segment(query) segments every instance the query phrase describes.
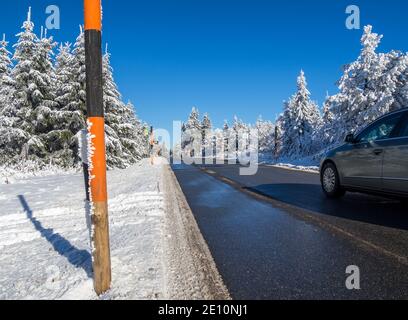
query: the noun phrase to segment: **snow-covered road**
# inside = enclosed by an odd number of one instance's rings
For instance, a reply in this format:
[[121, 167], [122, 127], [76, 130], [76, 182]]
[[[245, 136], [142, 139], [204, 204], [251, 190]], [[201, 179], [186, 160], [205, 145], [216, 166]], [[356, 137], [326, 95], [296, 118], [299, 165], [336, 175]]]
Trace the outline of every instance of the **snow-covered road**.
[[[68, 174], [31, 178], [6, 185], [0, 185], [0, 299], [98, 299], [93, 291], [91, 258], [86, 214], [87, 210], [82, 174]], [[194, 294], [194, 288], [168, 288], [170, 282], [175, 286], [173, 279], [175, 264], [186, 257], [170, 257], [169, 243], [172, 239], [167, 225], [165, 195], [163, 191], [164, 170], [168, 167], [163, 160], [159, 160], [154, 167], [146, 160], [128, 169], [108, 172], [110, 229], [113, 285], [111, 290], [100, 298], [109, 299], [157, 299], [172, 298], [173, 292], [177, 291], [179, 296]], [[189, 255], [188, 250], [181, 254]], [[201, 293], [196, 292], [197, 299]]]

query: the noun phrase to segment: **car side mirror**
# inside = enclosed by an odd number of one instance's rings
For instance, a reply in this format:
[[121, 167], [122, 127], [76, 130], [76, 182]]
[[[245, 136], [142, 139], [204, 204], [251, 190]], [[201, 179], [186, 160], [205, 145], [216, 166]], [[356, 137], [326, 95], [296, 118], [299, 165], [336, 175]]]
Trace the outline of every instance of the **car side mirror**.
[[346, 144], [347, 143], [354, 144], [356, 142], [356, 138], [355, 138], [354, 134], [348, 134], [345, 139]]

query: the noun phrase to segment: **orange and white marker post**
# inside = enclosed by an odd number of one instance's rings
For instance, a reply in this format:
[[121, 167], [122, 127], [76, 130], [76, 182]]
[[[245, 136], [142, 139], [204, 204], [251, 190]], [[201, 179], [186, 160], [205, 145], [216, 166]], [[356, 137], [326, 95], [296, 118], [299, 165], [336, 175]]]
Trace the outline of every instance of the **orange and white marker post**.
[[90, 139], [90, 161], [89, 166], [90, 184], [90, 196], [92, 204], [92, 232], [94, 287], [97, 294], [99, 295], [109, 290], [111, 285], [111, 268], [110, 253], [107, 188], [106, 173], [106, 153], [105, 140], [102, 75], [102, 49], [101, 28], [102, 30], [101, 0], [84, 0], [85, 22], [86, 78], [88, 127]]

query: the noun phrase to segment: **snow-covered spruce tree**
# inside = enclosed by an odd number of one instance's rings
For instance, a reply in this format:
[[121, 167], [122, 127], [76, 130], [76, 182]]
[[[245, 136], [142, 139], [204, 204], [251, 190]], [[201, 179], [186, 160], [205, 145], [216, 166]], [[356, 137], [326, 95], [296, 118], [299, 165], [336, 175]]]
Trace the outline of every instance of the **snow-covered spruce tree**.
[[86, 80], [85, 55], [84, 34], [81, 26], [80, 31], [72, 51], [69, 43], [60, 45], [56, 59], [55, 74], [56, 91], [55, 98], [56, 105], [54, 116], [54, 129], [48, 134], [51, 138], [50, 146], [54, 154], [53, 159], [53, 163], [64, 167], [73, 166], [78, 163], [80, 159], [78, 154], [79, 144], [77, 133], [81, 130], [86, 128]]
[[57, 86], [56, 93], [56, 101], [58, 104], [56, 116], [58, 120], [56, 124], [56, 129], [61, 130], [63, 143], [63, 150], [67, 153], [72, 153], [71, 157], [67, 154], [66, 158], [71, 160], [73, 166], [80, 161], [78, 153], [79, 144], [77, 133], [81, 130], [86, 129], [86, 77], [85, 54], [85, 42], [83, 29], [80, 25], [80, 31], [72, 51], [69, 43], [60, 46], [56, 61], [56, 82]]
[[6, 106], [3, 110], [3, 115], [7, 118], [6, 122], [8, 127], [6, 135], [2, 135], [2, 140], [0, 143], [0, 149], [7, 154], [9, 159], [16, 161], [23, 160], [32, 160], [40, 165], [46, 163], [50, 163], [50, 153], [47, 147], [44, 135], [53, 129], [53, 110], [55, 106], [54, 86], [53, 85], [53, 68], [51, 60], [52, 51], [54, 44], [51, 38], [38, 39], [33, 31], [34, 25], [31, 20], [31, 8], [28, 14], [27, 20], [23, 23], [22, 32], [18, 34], [18, 40], [14, 47], [15, 51], [13, 58], [16, 63], [12, 71], [11, 75], [14, 81], [14, 87], [12, 99], [13, 103]]
[[224, 154], [224, 159], [228, 159], [229, 148], [230, 136], [230, 131], [229, 125], [227, 120], [224, 121], [223, 130], [223, 138], [224, 142], [223, 146]]
[[77, 140], [77, 133], [86, 127], [84, 114], [79, 104], [78, 91], [80, 87], [76, 78], [76, 74], [74, 66], [74, 57], [71, 51], [71, 44], [60, 45], [56, 59], [55, 75], [56, 79], [56, 96], [55, 100], [57, 104], [55, 115], [55, 122], [53, 131], [50, 132], [51, 137], [55, 137], [52, 142], [54, 155], [54, 163], [65, 167], [74, 165], [80, 161], [78, 153], [79, 143]]
[[60, 120], [57, 124], [57, 127], [69, 129], [74, 134], [83, 129], [86, 128], [82, 99], [80, 92], [83, 88], [83, 84], [78, 81], [78, 76], [76, 66], [76, 60], [71, 50], [71, 44], [67, 43], [63, 45], [60, 45], [58, 54], [56, 58], [56, 77], [57, 81], [56, 100], [58, 104], [58, 115]]
[[11, 54], [8, 50], [8, 43], [6, 40], [5, 34], [0, 42], [0, 117], [5, 106], [6, 106], [11, 102], [11, 98], [13, 93], [13, 81], [11, 77], [11, 66], [12, 68]]
[[328, 93], [327, 93], [325, 101], [323, 105], [322, 114], [322, 121], [318, 136], [322, 145], [322, 148], [327, 147], [333, 144], [334, 140], [335, 133], [333, 131], [333, 125], [335, 118], [331, 108], [332, 104], [332, 97], [330, 97]]
[[325, 125], [327, 125], [331, 126], [334, 120], [334, 115], [330, 107], [331, 107], [330, 97], [328, 93], [327, 92], [325, 101], [323, 105], [322, 116], [322, 120]]
[[282, 151], [282, 156], [286, 158], [293, 159], [311, 155], [316, 148], [314, 139], [321, 122], [321, 116], [317, 104], [310, 99], [310, 93], [307, 88], [307, 82], [303, 71], [302, 70], [297, 80], [297, 92], [285, 105], [285, 110], [283, 118], [284, 126], [284, 133]]
[[284, 101], [284, 110], [280, 118], [280, 130], [281, 128], [280, 145], [279, 158], [288, 157], [292, 147], [294, 143], [294, 136], [292, 131], [295, 125], [294, 118], [293, 109], [293, 105], [291, 101]]
[[[47, 97], [42, 106], [35, 108], [39, 115], [39, 124], [37, 131], [44, 142], [47, 154], [44, 162], [63, 167], [73, 167], [79, 160], [77, 156], [77, 144], [75, 135], [78, 131], [75, 127], [79, 126], [80, 119], [78, 114], [65, 109], [66, 106], [61, 106], [60, 102], [62, 102], [61, 97], [58, 93], [62, 94], [64, 92], [58, 92], [63, 86], [61, 73], [57, 73], [52, 63], [53, 49], [55, 45], [53, 41], [52, 37], [47, 37], [46, 29], [38, 43], [38, 54], [36, 60], [38, 64], [38, 70], [44, 72], [47, 76], [47, 82], [49, 82], [49, 90], [47, 93], [45, 89], [40, 90], [44, 93], [43, 97]], [[58, 63], [62, 63], [60, 55]], [[67, 101], [67, 96], [64, 100]]]
[[[21, 83], [24, 90], [26, 84], [27, 86], [29, 94], [29, 101], [33, 110], [34, 133], [38, 135], [50, 132], [54, 129], [53, 112], [56, 109], [57, 105], [55, 101], [55, 81], [56, 79], [55, 72], [52, 60], [53, 53], [53, 49], [56, 45], [52, 37], [48, 38], [46, 34], [36, 41], [35, 53], [32, 59], [32, 63], [28, 81], [25, 83]], [[16, 68], [19, 66], [17, 63]]]
[[14, 120], [11, 113], [12, 107], [11, 108], [14, 89], [14, 84], [11, 75], [11, 68], [12, 64], [11, 59], [11, 53], [7, 50], [8, 43], [3, 35], [3, 39], [0, 44], [0, 164], [4, 164], [12, 157], [16, 154], [16, 145], [21, 144], [28, 139], [28, 134], [22, 131], [12, 128]]
[[376, 85], [377, 99], [373, 105], [369, 107], [368, 113], [364, 116], [364, 120], [372, 121], [386, 113], [408, 106], [408, 93], [407, 89], [408, 85], [408, 55], [397, 51], [391, 51], [390, 53], [384, 54], [380, 54], [380, 63], [385, 65], [385, 70], [381, 75]]
[[79, 110], [86, 116], [87, 111], [86, 102], [86, 68], [85, 61], [86, 63], [85, 48], [85, 38], [82, 26], [80, 26], [80, 32], [78, 36], [74, 45], [73, 52], [72, 70], [73, 74], [73, 78], [76, 82], [74, 86], [75, 92], [74, 101], [72, 101], [73, 105], [72, 110]]
[[239, 151], [243, 151], [247, 149], [249, 146], [250, 140], [249, 142], [250, 130], [250, 125], [249, 125], [245, 123], [235, 115], [234, 117], [234, 121], [232, 129], [232, 133], [230, 136], [230, 140], [229, 147], [233, 153], [229, 152], [230, 155], [235, 154], [238, 159], [239, 153]]
[[202, 144], [203, 154], [207, 154], [208, 152], [211, 154], [213, 147], [213, 143], [212, 128], [212, 124], [208, 114], [204, 114], [201, 126]]
[[199, 118], [199, 110], [195, 107], [193, 107], [188, 120], [186, 124], [186, 130], [193, 129], [201, 130], [201, 124]]
[[17, 64], [11, 72], [11, 76], [14, 81], [13, 87], [13, 91], [10, 102], [2, 107], [2, 111], [0, 131], [0, 150], [1, 162], [5, 163], [12, 160], [16, 160], [21, 155], [23, 146], [28, 142], [32, 135], [32, 125], [27, 120], [31, 115], [32, 109], [28, 97], [28, 88], [27, 84], [36, 47], [36, 42], [37, 38], [33, 31], [34, 26], [31, 20], [31, 11], [30, 9], [27, 20], [23, 24], [23, 31], [17, 35], [19, 37], [18, 42], [15, 46], [16, 51], [13, 57]]
[[249, 125], [245, 123], [235, 115], [233, 121], [233, 126], [232, 128], [235, 133], [238, 134], [241, 132], [249, 132]]
[[381, 42], [382, 36], [372, 32], [372, 26], [366, 26], [361, 40], [362, 48], [360, 55], [356, 61], [344, 67], [344, 74], [338, 83], [340, 91], [337, 95], [330, 97], [330, 108], [335, 118], [332, 131], [335, 136], [334, 143], [342, 142], [344, 138], [348, 133], [357, 131], [380, 116], [390, 111], [406, 106], [408, 102], [407, 90], [408, 68], [408, 59], [407, 55], [396, 51], [384, 54], [375, 52]]
[[112, 69], [110, 63], [110, 54], [106, 53], [103, 58], [103, 84], [104, 98], [105, 126], [107, 162], [108, 167], [126, 168], [129, 164], [129, 155], [127, 155], [127, 159], [125, 159], [125, 155], [122, 144], [119, 137], [119, 126], [122, 122], [123, 113], [124, 113], [123, 103], [121, 100], [121, 96], [116, 85], [113, 78]]
[[237, 158], [238, 154], [239, 146], [240, 132], [245, 131], [244, 124], [235, 114], [233, 118], [233, 123], [232, 127], [230, 131], [230, 142], [229, 146], [230, 150], [229, 155], [233, 155], [233, 157]]
[[206, 130], [208, 130], [212, 129], [212, 124], [208, 114], [206, 114], [208, 113], [204, 114], [202, 123], [201, 124], [201, 128], [203, 133], [205, 133]]
[[259, 117], [256, 123], [255, 127], [258, 133], [259, 149], [259, 153], [262, 155], [266, 155], [271, 156], [273, 152], [274, 148], [275, 140], [275, 128], [274, 124], [270, 121], [263, 120], [262, 116], [259, 116]]
[[332, 107], [331, 108], [335, 118], [333, 131], [337, 133], [336, 142], [342, 141], [347, 133], [358, 130], [362, 124], [362, 119], [369, 109], [370, 105], [376, 100], [376, 93], [375, 82], [384, 71], [385, 66], [380, 64], [380, 56], [375, 52], [381, 41], [382, 36], [372, 32], [372, 26], [366, 26], [361, 41], [363, 47], [357, 60], [349, 64], [344, 67], [344, 74], [338, 82], [340, 93], [331, 98]]
[[194, 152], [199, 152], [202, 140], [201, 123], [199, 119], [199, 112], [197, 108], [193, 107], [188, 120], [184, 127], [183, 135], [182, 140], [182, 146], [183, 152], [191, 156], [199, 156]]
[[275, 123], [274, 144], [273, 153], [273, 157], [276, 161], [281, 155], [283, 142], [284, 130], [284, 123], [285, 125], [284, 118], [284, 114], [280, 114], [276, 120]]
[[148, 139], [145, 134], [146, 128], [149, 128], [149, 125], [141, 122], [137, 115], [135, 107], [132, 103], [128, 102], [127, 104], [124, 104], [123, 123], [120, 124], [119, 129], [119, 137], [122, 144], [125, 149], [126, 153], [129, 153], [131, 159], [130, 163], [134, 163], [134, 162], [146, 157], [149, 155], [149, 148]]
[[222, 129], [216, 129], [213, 131], [212, 138], [212, 142], [213, 152], [214, 156], [218, 159], [223, 159], [224, 157], [224, 133]]

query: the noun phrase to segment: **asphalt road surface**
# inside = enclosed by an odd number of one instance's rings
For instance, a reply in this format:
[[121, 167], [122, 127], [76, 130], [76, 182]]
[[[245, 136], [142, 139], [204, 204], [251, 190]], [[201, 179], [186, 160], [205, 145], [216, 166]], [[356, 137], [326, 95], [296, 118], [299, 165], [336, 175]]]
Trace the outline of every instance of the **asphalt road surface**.
[[[408, 299], [408, 210], [403, 204], [392, 200], [359, 194], [347, 194], [342, 200], [327, 200], [321, 192], [318, 175], [268, 166], [261, 166], [256, 176], [239, 176], [239, 166], [207, 166], [197, 167], [174, 164], [173, 168], [226, 285], [234, 299]], [[351, 265], [359, 266], [361, 290], [347, 290], [346, 285], [346, 268]]]

